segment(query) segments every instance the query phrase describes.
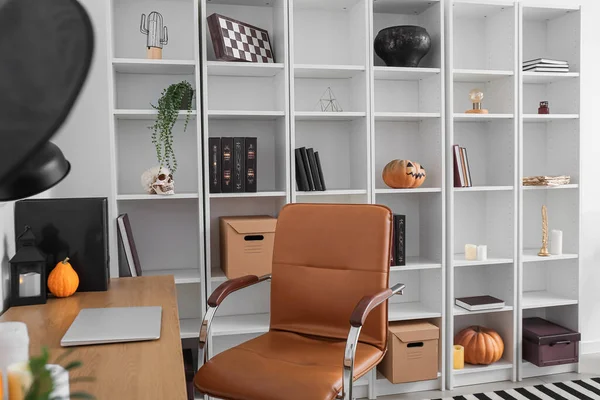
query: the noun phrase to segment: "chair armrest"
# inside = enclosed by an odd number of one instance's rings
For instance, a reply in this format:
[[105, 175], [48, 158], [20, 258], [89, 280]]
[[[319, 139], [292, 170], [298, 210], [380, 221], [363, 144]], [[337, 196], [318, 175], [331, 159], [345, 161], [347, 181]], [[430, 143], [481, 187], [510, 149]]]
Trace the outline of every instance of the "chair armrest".
[[259, 278], [255, 275], [247, 275], [224, 282], [215, 289], [211, 295], [208, 300], [208, 305], [211, 307], [218, 307], [227, 296], [236, 291], [253, 285], [259, 282]]
[[394, 286], [374, 295], [366, 296], [361, 299], [353, 311], [350, 320], [351, 327], [362, 327], [366, 319], [371, 311], [391, 297], [404, 290], [405, 286], [404, 284], [398, 284]]

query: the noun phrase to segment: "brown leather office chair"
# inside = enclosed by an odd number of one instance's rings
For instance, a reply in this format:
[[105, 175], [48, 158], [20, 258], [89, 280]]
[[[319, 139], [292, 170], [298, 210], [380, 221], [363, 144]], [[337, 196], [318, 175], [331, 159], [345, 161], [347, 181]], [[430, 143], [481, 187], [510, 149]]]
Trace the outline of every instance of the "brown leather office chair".
[[[272, 274], [264, 277], [246, 276], [223, 283], [213, 292], [208, 301], [209, 307], [201, 328], [199, 342], [201, 366], [194, 379], [195, 388], [202, 394], [229, 400], [313, 400], [352, 399], [352, 382], [365, 374], [380, 362], [387, 350], [388, 299], [405, 288], [401, 283], [389, 289], [389, 267], [392, 225], [392, 213], [387, 207], [372, 205], [333, 205], [295, 204], [284, 207], [279, 216], [275, 238]], [[206, 349], [210, 324], [219, 305], [231, 293], [271, 278], [271, 319], [269, 332], [207, 360]]]

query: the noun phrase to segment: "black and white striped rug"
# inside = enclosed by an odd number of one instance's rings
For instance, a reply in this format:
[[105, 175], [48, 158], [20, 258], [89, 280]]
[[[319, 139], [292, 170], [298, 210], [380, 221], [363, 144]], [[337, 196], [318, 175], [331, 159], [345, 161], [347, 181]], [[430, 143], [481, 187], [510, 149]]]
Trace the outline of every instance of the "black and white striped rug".
[[577, 399], [592, 400], [596, 400], [600, 399], [600, 378], [593, 378], [562, 382], [545, 384], [513, 389], [459, 396], [443, 399], [446, 400], [545, 400], [572, 400]]

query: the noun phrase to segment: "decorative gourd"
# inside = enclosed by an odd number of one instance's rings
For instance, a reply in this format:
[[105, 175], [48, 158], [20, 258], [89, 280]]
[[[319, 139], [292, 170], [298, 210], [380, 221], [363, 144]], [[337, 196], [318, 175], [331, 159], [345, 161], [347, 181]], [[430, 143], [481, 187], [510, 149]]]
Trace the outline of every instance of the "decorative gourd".
[[384, 167], [382, 174], [383, 181], [390, 187], [396, 189], [418, 188], [422, 185], [426, 178], [426, 172], [423, 166], [416, 162], [408, 160], [393, 160]]
[[64, 261], [58, 263], [48, 277], [48, 288], [53, 295], [57, 297], [69, 297], [75, 293], [79, 284], [79, 278], [75, 270], [74, 270], [69, 262], [68, 256]]
[[464, 362], [477, 365], [489, 365], [501, 359], [504, 351], [504, 344], [502, 339], [498, 333], [491, 329], [479, 326], [471, 326], [461, 331], [455, 336], [454, 345], [460, 345], [464, 347]]

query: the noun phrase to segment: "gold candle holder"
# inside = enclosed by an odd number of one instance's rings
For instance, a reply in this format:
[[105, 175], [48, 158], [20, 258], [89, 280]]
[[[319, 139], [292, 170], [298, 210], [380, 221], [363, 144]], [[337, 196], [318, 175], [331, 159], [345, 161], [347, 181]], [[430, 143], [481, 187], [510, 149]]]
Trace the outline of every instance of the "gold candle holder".
[[544, 204], [542, 207], [542, 246], [537, 256], [546, 257], [550, 256], [550, 254], [548, 250], [548, 225], [547, 208]]

